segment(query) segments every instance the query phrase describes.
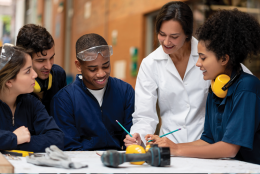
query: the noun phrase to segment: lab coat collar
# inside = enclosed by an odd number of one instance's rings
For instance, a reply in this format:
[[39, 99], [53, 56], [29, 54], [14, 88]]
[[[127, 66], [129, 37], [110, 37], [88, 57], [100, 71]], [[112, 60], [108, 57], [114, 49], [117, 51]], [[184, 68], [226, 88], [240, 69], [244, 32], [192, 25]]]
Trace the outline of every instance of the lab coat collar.
[[[164, 52], [162, 46], [160, 46], [156, 51], [157, 54], [154, 59], [159, 60], [164, 60], [164, 59], [168, 60], [166, 65], [166, 69], [170, 72], [177, 78], [181, 81], [183, 81], [180, 76], [176, 68], [169, 55]], [[196, 63], [198, 58], [197, 49], [197, 45], [198, 41], [193, 37], [192, 36], [191, 45], [191, 52], [188, 63], [185, 74], [184, 78], [185, 78], [189, 71], [194, 67]]]
[[191, 69], [195, 66], [196, 66], [196, 63], [198, 59], [197, 47], [198, 43], [197, 38], [196, 40], [193, 36], [191, 42], [191, 52], [188, 63], [185, 74], [184, 79], [185, 77]]
[[196, 59], [195, 63], [195, 65], [198, 57], [197, 45], [198, 47], [198, 40], [196, 38], [192, 37], [191, 42], [191, 56], [195, 57], [195, 61]]

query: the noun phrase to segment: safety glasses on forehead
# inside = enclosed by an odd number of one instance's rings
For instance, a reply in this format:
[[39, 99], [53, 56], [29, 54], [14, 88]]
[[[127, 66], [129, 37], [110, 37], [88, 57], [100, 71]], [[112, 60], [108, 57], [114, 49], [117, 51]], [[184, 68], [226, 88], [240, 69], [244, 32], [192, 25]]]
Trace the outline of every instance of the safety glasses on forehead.
[[113, 50], [111, 45], [100, 45], [102, 46], [98, 46], [92, 47], [88, 49], [82, 51], [77, 54], [77, 58], [78, 58], [83, 61], [92, 61], [96, 59], [98, 55], [99, 54], [100, 54], [104, 57], [111, 57], [109, 56], [113, 55]]
[[12, 57], [15, 52], [14, 45], [6, 43], [2, 46], [0, 58], [0, 70], [10, 61]]

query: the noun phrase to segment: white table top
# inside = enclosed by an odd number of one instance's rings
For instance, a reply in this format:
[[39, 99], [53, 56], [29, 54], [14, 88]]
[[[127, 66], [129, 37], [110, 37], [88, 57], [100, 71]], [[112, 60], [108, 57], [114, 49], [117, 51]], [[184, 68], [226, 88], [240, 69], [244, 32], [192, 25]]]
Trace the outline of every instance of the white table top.
[[183, 173], [191, 172], [196, 173], [260, 173], [260, 165], [253, 164], [235, 160], [227, 159], [201, 159], [193, 158], [175, 157], [171, 157], [171, 165], [166, 167], [154, 167], [147, 164], [139, 165], [134, 165], [127, 163], [122, 164], [117, 168], [111, 168], [107, 167], [102, 164], [100, 156], [96, 154], [96, 151], [75, 151], [73, 152], [66, 152], [71, 158], [75, 162], [80, 162], [84, 164], [88, 164], [88, 168], [76, 169], [65, 169], [61, 168], [49, 167], [37, 166], [26, 162], [25, 157], [21, 157], [20, 156], [21, 160], [9, 160], [15, 169], [15, 173], [78, 173], [174, 173], [178, 172]]

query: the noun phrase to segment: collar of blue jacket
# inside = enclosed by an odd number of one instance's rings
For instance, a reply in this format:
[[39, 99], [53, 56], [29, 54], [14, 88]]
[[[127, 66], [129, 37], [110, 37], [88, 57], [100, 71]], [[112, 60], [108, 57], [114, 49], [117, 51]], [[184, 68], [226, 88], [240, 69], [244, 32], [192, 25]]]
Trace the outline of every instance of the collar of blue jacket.
[[[22, 94], [17, 97], [17, 103], [15, 112], [14, 117], [14, 125], [12, 118], [12, 113], [8, 105], [0, 100], [0, 149], [5, 150], [20, 150], [36, 152], [45, 152], [45, 148], [49, 147], [51, 145], [55, 145], [59, 147], [59, 148], [63, 150], [63, 134], [56, 124], [53, 118], [47, 112], [43, 104], [35, 97], [29, 94]], [[31, 137], [30, 142], [17, 145], [17, 136], [12, 132], [22, 126], [27, 127], [30, 133]]]
[[116, 123], [116, 119], [129, 131], [132, 124], [132, 114], [134, 110], [134, 91], [131, 85], [123, 81], [116, 78], [109, 77], [107, 86], [103, 98], [103, 102], [101, 108], [95, 97], [90, 93], [81, 79], [80, 79], [78, 74], [75, 81], [58, 92], [53, 99], [51, 113], [54, 117], [58, 125], [65, 134], [65, 138], [64, 142], [65, 146], [65, 150], [100, 150], [113, 149], [120, 150], [125, 148], [123, 140], [126, 134], [122, 128]]

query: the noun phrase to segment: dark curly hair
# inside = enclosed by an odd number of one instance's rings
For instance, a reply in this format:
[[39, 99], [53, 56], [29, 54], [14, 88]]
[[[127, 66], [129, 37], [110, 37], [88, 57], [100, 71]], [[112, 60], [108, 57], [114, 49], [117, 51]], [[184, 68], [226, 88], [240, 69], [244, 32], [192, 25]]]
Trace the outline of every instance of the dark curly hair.
[[50, 49], [54, 46], [54, 41], [52, 37], [48, 31], [43, 27], [38, 25], [32, 24], [26, 24], [28, 25], [24, 25], [19, 31], [17, 38], [16, 45], [24, 48], [33, 50], [33, 53], [37, 53], [36, 54], [40, 52], [43, 56], [44, 56], [48, 55], [43, 52]]
[[193, 29], [193, 14], [189, 6], [183, 2], [179, 1], [174, 1], [166, 4], [160, 9], [159, 13], [156, 18], [155, 27], [157, 34], [160, 32], [160, 29], [163, 22], [166, 21], [172, 20], [177, 21], [180, 23], [184, 32], [187, 37], [186, 41], [190, 41], [192, 37]]
[[218, 60], [222, 59], [225, 55], [229, 55], [230, 58], [228, 64], [228, 68], [231, 68], [237, 70], [240, 68], [240, 64], [246, 59], [248, 55], [254, 54], [255, 55], [259, 53], [260, 49], [260, 25], [257, 20], [248, 14], [235, 9], [233, 10], [221, 10], [215, 13], [198, 29], [196, 33], [199, 41], [204, 41], [207, 49], [214, 52]]

